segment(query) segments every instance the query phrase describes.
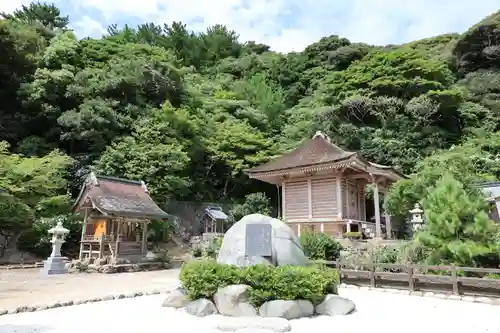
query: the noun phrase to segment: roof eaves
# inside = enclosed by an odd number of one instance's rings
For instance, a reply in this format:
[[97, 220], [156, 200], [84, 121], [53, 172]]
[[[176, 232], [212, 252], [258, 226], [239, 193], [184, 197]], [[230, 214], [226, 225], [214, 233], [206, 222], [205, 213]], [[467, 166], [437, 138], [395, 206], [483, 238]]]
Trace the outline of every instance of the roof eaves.
[[106, 176], [96, 175], [96, 178], [99, 180], [104, 180], [117, 182], [134, 185], [141, 186], [142, 184], [142, 182], [128, 179], [121, 178], [109, 176]]
[[267, 170], [251, 171], [252, 169], [248, 170], [247, 174], [254, 174], [269, 173], [283, 171], [298, 169], [305, 169], [325, 164], [341, 162], [348, 160], [352, 157], [352, 155], [348, 155], [335, 160], [309, 164], [299, 166], [280, 168], [282, 169], [271, 170]]
[[126, 217], [147, 218], [155, 218], [159, 219], [170, 218], [174, 216], [172, 215], [162, 211], [162, 213], [146, 213], [140, 212], [120, 211], [102, 210], [104, 215], [110, 215], [120, 217]]

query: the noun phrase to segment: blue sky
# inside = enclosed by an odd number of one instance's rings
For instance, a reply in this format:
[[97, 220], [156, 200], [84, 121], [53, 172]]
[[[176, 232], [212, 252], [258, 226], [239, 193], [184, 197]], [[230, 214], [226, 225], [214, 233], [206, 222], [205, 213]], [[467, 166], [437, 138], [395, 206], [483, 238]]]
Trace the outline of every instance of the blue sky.
[[[111, 24], [124, 24], [135, 25], [142, 22], [169, 23], [180, 20], [185, 23], [193, 30], [199, 31], [210, 25], [223, 24], [238, 32], [242, 40], [253, 40], [270, 45], [273, 50], [282, 52], [297, 51], [327, 35], [336, 34], [356, 42], [364, 42], [372, 44], [397, 44], [449, 32], [463, 32], [484, 17], [500, 9], [500, 0], [414, 0], [407, 3], [401, 0], [156, 0], [53, 0], [63, 13], [70, 16], [71, 26], [80, 37], [89, 36], [100, 37]], [[0, 11], [11, 11], [23, 4], [31, 2], [23, 0], [0, 0]]]

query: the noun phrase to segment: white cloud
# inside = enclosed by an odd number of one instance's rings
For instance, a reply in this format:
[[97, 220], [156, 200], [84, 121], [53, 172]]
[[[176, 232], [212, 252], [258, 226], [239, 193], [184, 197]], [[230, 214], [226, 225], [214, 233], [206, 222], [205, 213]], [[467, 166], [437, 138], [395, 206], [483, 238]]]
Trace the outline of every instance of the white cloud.
[[98, 36], [103, 34], [107, 31], [103, 24], [98, 21], [93, 19], [89, 16], [85, 15], [72, 25], [72, 28], [79, 32], [81, 34], [85, 36]]
[[[58, 4], [66, 6], [70, 5], [75, 13], [98, 13], [106, 21], [101, 23], [101, 27], [115, 22], [150, 21], [163, 24], [178, 20], [186, 23], [191, 29], [202, 30], [207, 26], [218, 24], [224, 24], [239, 33], [242, 40], [253, 40], [271, 45], [274, 50], [283, 51], [301, 50], [306, 46], [324, 36], [335, 34], [357, 41], [376, 44], [400, 43], [450, 32], [461, 32], [498, 8], [498, 0], [416, 0], [409, 2], [397, 0], [217, 0], [208, 1], [204, 0], [79, 0], [57, 0]], [[86, 27], [94, 15], [84, 14], [88, 16], [70, 15], [75, 27]], [[25, 0], [1, 0], [0, 10], [12, 9]], [[92, 32], [86, 28], [78, 31], [82, 36]], [[95, 34], [99, 29], [95, 21], [91, 26]]]

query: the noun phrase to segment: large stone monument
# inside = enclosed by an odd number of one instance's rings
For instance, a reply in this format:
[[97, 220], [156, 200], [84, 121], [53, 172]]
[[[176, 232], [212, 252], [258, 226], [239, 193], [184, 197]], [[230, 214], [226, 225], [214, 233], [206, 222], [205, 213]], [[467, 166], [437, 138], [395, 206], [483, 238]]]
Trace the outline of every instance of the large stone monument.
[[44, 262], [44, 266], [41, 270], [41, 274], [48, 275], [62, 274], [67, 273], [67, 268], [66, 270], [64, 259], [61, 255], [60, 249], [62, 245], [65, 241], [65, 237], [69, 230], [63, 227], [61, 222], [58, 222], [56, 226], [48, 230], [48, 233], [52, 235], [51, 244], [52, 242], [52, 251], [49, 257]]
[[297, 238], [291, 228], [281, 221], [261, 214], [252, 214], [244, 217], [230, 228], [224, 236], [223, 242], [218, 255], [217, 262], [225, 264], [230, 264], [242, 267], [250, 266], [258, 264], [285, 265], [304, 265], [308, 264], [309, 260], [305, 255]]

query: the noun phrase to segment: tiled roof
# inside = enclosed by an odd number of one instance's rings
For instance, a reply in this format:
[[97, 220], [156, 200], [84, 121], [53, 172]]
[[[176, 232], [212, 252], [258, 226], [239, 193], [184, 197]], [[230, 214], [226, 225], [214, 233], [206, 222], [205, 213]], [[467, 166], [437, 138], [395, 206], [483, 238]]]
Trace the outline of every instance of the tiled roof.
[[78, 207], [80, 203], [88, 198], [92, 203], [93, 207], [102, 213], [108, 215], [127, 217], [148, 218], [165, 218], [170, 217], [153, 200], [148, 193], [147, 187], [144, 182], [124, 179], [112, 177], [98, 176], [93, 173], [91, 173], [84, 185], [75, 203], [74, 208]]
[[321, 132], [317, 132], [313, 138], [307, 140], [295, 149], [277, 158], [272, 160], [267, 163], [248, 170], [249, 173], [267, 172], [315, 165], [335, 162], [345, 160], [357, 154], [358, 153], [346, 151], [331, 143], [328, 137]]
[[205, 213], [209, 216], [214, 220], [227, 220], [228, 218], [228, 216], [223, 212], [221, 207], [218, 207], [210, 206], [205, 209]]

